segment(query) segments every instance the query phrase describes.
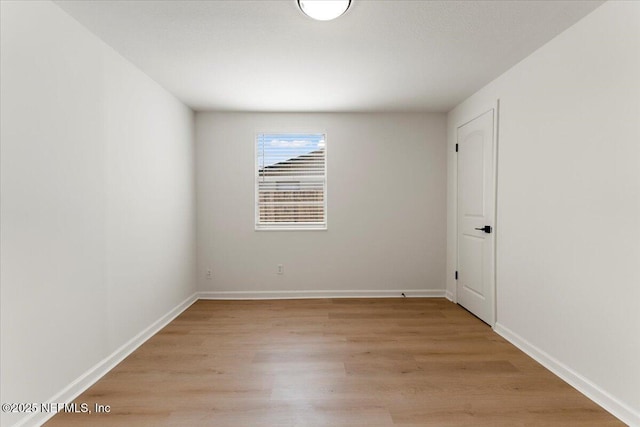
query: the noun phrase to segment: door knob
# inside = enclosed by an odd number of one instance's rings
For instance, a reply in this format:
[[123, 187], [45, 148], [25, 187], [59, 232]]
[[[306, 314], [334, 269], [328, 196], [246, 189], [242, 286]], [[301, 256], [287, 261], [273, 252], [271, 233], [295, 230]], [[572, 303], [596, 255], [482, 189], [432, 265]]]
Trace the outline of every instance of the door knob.
[[491, 233], [492, 231], [492, 227], [488, 225], [485, 226], [480, 228], [475, 228], [475, 230], [483, 231], [483, 232], [487, 233]]

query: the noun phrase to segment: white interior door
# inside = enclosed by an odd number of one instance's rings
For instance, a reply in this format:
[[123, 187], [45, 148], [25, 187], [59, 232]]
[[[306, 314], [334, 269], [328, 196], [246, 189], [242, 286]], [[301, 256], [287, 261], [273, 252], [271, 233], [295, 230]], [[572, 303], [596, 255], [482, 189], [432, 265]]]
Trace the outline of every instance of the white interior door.
[[492, 327], [495, 321], [494, 248], [495, 239], [494, 228], [495, 195], [494, 174], [494, 109], [459, 127], [457, 134], [457, 194], [457, 243], [458, 253], [457, 276], [457, 302]]

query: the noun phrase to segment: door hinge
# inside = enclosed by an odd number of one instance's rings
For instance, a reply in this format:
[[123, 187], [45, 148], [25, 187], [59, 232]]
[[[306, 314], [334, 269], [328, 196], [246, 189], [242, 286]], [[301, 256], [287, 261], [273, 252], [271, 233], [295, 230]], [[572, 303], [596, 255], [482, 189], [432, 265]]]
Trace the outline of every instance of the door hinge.
[[455, 147], [455, 151], [458, 152], [459, 150], [459, 144], [456, 143]]
[[455, 280], [458, 280], [458, 271], [455, 271]]

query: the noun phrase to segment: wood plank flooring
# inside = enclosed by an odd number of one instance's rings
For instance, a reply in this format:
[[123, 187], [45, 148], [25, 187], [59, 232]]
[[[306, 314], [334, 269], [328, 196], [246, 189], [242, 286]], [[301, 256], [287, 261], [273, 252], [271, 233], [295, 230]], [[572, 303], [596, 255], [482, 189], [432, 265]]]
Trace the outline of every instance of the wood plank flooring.
[[443, 299], [319, 299], [313, 300], [227, 301], [198, 301], [78, 398], [75, 402], [110, 404], [110, 414], [86, 414], [58, 413], [46, 426], [214, 426], [218, 427], [285, 426], [368, 426], [618, 426], [622, 423], [493, 332], [489, 327], [461, 308]]

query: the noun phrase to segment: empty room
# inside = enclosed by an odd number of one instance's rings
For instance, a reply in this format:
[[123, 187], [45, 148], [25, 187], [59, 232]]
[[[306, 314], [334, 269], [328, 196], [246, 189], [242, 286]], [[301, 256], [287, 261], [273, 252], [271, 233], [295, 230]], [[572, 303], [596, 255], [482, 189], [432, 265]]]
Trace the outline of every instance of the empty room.
[[412, 427], [495, 426], [640, 426], [640, 1], [273, 0], [161, 1], [71, 0], [0, 0], [0, 384], [2, 426]]

